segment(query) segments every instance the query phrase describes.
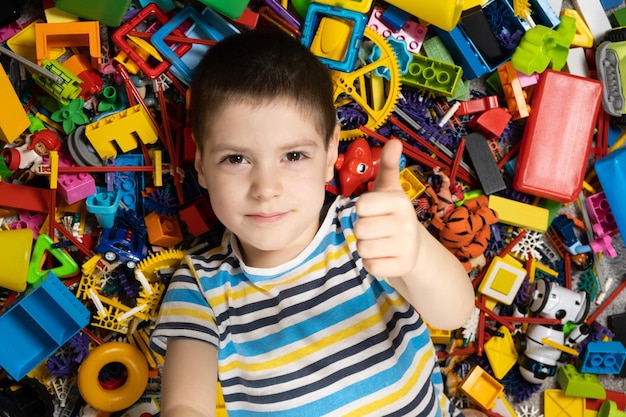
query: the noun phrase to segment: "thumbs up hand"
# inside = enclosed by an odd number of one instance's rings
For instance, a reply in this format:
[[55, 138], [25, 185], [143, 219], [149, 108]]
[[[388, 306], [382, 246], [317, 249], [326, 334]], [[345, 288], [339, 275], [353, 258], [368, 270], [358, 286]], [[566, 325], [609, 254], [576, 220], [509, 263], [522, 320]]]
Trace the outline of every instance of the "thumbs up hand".
[[356, 203], [356, 212], [358, 219], [355, 224], [354, 231], [357, 241], [357, 251], [363, 260], [364, 266], [369, 273], [381, 278], [394, 277], [401, 277], [414, 269], [417, 258], [418, 250], [419, 229], [420, 225], [412, 204], [401, 186], [399, 172], [399, 164], [402, 153], [402, 144], [397, 140], [391, 140], [385, 144], [382, 151], [378, 173], [371, 192], [362, 194]]

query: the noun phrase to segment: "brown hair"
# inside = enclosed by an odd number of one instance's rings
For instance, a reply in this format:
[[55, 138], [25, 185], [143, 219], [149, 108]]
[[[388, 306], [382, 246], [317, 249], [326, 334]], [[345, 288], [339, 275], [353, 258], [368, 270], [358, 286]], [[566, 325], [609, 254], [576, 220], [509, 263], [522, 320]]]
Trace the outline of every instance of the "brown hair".
[[277, 30], [256, 29], [228, 37], [209, 49], [196, 68], [192, 79], [190, 108], [193, 133], [198, 147], [202, 152], [204, 140], [211, 132], [211, 124], [226, 104], [240, 102], [264, 104], [279, 99], [285, 99], [293, 102], [303, 113], [312, 117], [319, 133], [325, 138], [327, 144], [332, 136], [336, 123], [336, 116], [333, 101], [333, 84], [328, 69], [306, 47], [290, 36]]

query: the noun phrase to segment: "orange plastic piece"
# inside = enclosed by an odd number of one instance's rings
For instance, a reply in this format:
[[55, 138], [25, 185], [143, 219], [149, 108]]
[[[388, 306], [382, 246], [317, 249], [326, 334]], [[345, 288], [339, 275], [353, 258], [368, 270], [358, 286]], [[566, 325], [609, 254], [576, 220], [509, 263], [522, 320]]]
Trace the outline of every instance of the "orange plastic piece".
[[0, 90], [3, 96], [0, 102], [0, 141], [11, 143], [19, 136], [30, 126], [30, 122], [26, 113], [20, 102], [20, 100], [15, 91], [3, 67], [0, 64]]
[[101, 158], [112, 158], [117, 156], [117, 150], [112, 142], [115, 141], [121, 151], [125, 153], [137, 148], [136, 136], [145, 144], [151, 144], [156, 142], [158, 138], [158, 132], [156, 127], [142, 105], [139, 104], [132, 107], [97, 121], [86, 126], [85, 135]]
[[[35, 24], [44, 22], [38, 18], [6, 41], [7, 45], [12, 51], [34, 63], [37, 61], [35, 34]], [[63, 55], [67, 50], [64, 48], [50, 48], [50, 59], [56, 59]]]
[[145, 224], [147, 228], [148, 239], [151, 244], [167, 247], [173, 246], [179, 243], [183, 240], [182, 232], [177, 218], [170, 216], [162, 216], [155, 212], [153, 212], [145, 217]]
[[36, 23], [35, 28], [36, 54], [37, 64], [40, 65], [44, 59], [51, 59], [51, 53], [49, 49], [63, 47], [88, 47], [92, 65], [95, 69], [100, 70], [102, 62], [101, 50], [100, 31], [99, 21], [80, 21], [79, 22], [61, 23]]
[[527, 102], [527, 94], [523, 89], [516, 70], [510, 61], [498, 67], [498, 72], [501, 82], [508, 109], [512, 116], [514, 121], [523, 118], [528, 117], [530, 113], [530, 107]]
[[495, 406], [496, 400], [503, 392], [503, 386], [495, 379], [478, 365], [473, 368], [460, 385], [460, 389], [464, 392], [477, 404], [483, 408], [489, 410]]

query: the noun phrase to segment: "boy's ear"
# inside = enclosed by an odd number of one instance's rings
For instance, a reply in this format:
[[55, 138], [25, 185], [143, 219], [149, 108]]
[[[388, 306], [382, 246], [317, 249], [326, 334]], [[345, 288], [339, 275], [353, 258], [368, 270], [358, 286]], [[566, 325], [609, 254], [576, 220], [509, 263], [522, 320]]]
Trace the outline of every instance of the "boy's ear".
[[327, 173], [326, 180], [327, 182], [332, 180], [335, 174], [334, 166], [338, 156], [338, 146], [340, 134], [340, 126], [341, 125], [337, 124], [334, 130], [331, 138], [328, 144], [327, 159]]
[[205, 178], [203, 165], [202, 160], [202, 156], [201, 151], [197, 148], [196, 148], [194, 160], [194, 166], [198, 174], [198, 182], [200, 186], [206, 189], [207, 188]]

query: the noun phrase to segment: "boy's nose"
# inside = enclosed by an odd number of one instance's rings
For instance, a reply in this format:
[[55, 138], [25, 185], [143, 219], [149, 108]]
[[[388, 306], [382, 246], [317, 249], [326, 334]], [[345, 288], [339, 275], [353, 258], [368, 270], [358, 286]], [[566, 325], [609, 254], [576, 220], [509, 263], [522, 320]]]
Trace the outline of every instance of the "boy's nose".
[[281, 178], [279, 173], [270, 169], [264, 168], [254, 170], [253, 174], [251, 189], [252, 196], [257, 199], [268, 199], [276, 197], [282, 192]]

